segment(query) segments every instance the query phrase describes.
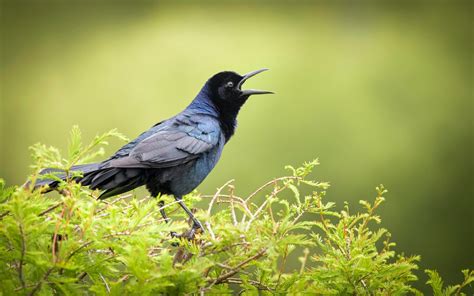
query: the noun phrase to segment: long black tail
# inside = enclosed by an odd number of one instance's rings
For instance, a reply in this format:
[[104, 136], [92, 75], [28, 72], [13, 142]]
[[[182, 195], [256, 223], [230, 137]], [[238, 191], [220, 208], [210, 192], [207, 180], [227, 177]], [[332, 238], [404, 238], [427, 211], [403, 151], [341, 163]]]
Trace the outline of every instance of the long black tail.
[[[82, 172], [84, 177], [85, 176], [96, 171], [100, 170], [99, 165], [101, 163], [92, 163], [90, 164], [86, 164], [73, 166], [70, 170], [78, 172], [78, 171]], [[36, 189], [48, 185], [50, 190], [54, 190], [58, 185], [59, 182], [57, 180], [49, 179], [43, 179], [39, 178], [34, 185], [34, 189]], [[42, 170], [39, 174], [44, 175], [54, 173], [59, 179], [66, 180], [66, 174], [63, 170], [51, 168], [47, 168]], [[30, 182], [27, 182], [23, 187], [30, 187]]]
[[[142, 169], [126, 168], [115, 168], [105, 167], [100, 163], [94, 163], [88, 164], [74, 166], [70, 169], [73, 171], [79, 171], [83, 173], [82, 177], [76, 179], [76, 181], [93, 190], [98, 189], [103, 191], [99, 198], [102, 199], [129, 191], [145, 184], [146, 174], [144, 174]], [[34, 189], [36, 189], [48, 185], [49, 192], [57, 188], [59, 182], [57, 180], [49, 179], [40, 179], [35, 182]], [[40, 175], [55, 173], [57, 177], [66, 180], [66, 174], [63, 170], [48, 168], [41, 171]], [[24, 187], [31, 186], [29, 182], [24, 185]]]

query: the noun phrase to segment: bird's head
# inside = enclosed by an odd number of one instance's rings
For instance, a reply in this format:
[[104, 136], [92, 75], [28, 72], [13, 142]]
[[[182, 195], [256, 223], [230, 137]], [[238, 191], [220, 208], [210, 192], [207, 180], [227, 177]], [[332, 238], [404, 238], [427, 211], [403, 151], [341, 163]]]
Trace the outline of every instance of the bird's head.
[[264, 71], [269, 70], [264, 68], [259, 70], [253, 71], [244, 75], [240, 75], [236, 72], [228, 71], [219, 72], [210, 78], [207, 83], [209, 88], [210, 88], [212, 101], [220, 108], [229, 109], [239, 109], [251, 95], [264, 94], [272, 94], [273, 92], [269, 91], [252, 89], [242, 90], [242, 86], [246, 80]]

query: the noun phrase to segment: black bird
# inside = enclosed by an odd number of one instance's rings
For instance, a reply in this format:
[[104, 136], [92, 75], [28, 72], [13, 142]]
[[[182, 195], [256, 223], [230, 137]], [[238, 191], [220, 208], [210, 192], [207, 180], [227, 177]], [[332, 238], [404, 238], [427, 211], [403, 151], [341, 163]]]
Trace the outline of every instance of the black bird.
[[[204, 230], [201, 224], [187, 207], [182, 200], [182, 196], [189, 193], [198, 186], [215, 166], [221, 155], [224, 146], [234, 134], [237, 122], [236, 118], [240, 109], [251, 95], [273, 93], [269, 91], [251, 89], [245, 90], [240, 89], [244, 82], [251, 77], [268, 69], [260, 69], [241, 76], [237, 72], [227, 71], [217, 73], [208, 80], [192, 102], [185, 110], [173, 117], [158, 123], [124, 146], [108, 159], [102, 162], [75, 166], [71, 170], [80, 171], [84, 174], [78, 181], [83, 185], [95, 189], [103, 190], [99, 198], [103, 199], [126, 192], [144, 184], [154, 198], [160, 194], [172, 194], [193, 221], [192, 234], [197, 227]], [[46, 185], [53, 190], [59, 182], [45, 179], [36, 182], [35, 188]], [[58, 172], [54, 169], [44, 169], [41, 174]], [[165, 211], [161, 210], [162, 217], [168, 222]]]

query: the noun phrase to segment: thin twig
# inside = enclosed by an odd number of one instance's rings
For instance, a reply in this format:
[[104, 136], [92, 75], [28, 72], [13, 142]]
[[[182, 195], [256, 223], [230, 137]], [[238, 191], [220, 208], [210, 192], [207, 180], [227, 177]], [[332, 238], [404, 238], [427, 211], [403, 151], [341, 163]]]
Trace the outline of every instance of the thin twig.
[[253, 216], [252, 212], [250, 212], [250, 211], [246, 205], [244, 205], [239, 201], [234, 199], [232, 202], [230, 198], [228, 199], [219, 199], [223, 196], [219, 196], [219, 197], [216, 201], [217, 204], [224, 203], [234, 203], [234, 207], [241, 207], [242, 211], [243, 209], [246, 215]]
[[301, 218], [301, 217], [305, 212], [306, 211], [302, 211], [298, 214], [297, 218], [296, 216], [295, 218], [292, 223], [292, 224], [296, 224], [297, 220], [300, 218]]
[[246, 225], [245, 231], [248, 231], [250, 227], [251, 224], [262, 210], [267, 203], [268, 203], [269, 199], [266, 199], [262, 204], [257, 210], [252, 217], [251, 216], [248, 222], [247, 223], [247, 227]]
[[303, 274], [304, 270], [305, 272], [305, 267], [308, 257], [308, 256], [310, 252], [308, 248], [305, 248], [303, 251], [304, 257], [303, 257], [301, 262], [302, 262], [300, 269], [300, 274]]
[[[237, 201], [239, 205], [241, 205], [245, 211], [249, 216], [253, 216], [252, 212], [250, 210], [247, 205], [246, 201], [242, 198], [238, 196], [231, 194], [233, 195], [224, 194], [220, 194], [219, 193], [218, 198], [228, 198], [229, 200], [230, 201], [224, 200], [217, 200], [220, 202], [231, 202], [231, 199], [235, 199], [232, 201]], [[201, 197], [208, 198], [212, 198], [215, 196], [213, 195], [201, 195]], [[246, 216], [242, 217], [245, 218], [245, 217]]]
[[179, 201], [175, 200], [175, 201], [168, 203], [164, 205], [159, 208], [158, 209], [158, 210], [162, 210], [173, 205], [177, 203], [179, 203]]
[[74, 250], [66, 257], [65, 262], [66, 262], [70, 259], [77, 253], [84, 248], [85, 248], [94, 242], [95, 241], [89, 241], [85, 243], [80, 246]]
[[234, 200], [233, 195], [235, 188], [234, 186], [230, 185], [229, 184], [230, 193], [231, 199], [230, 197], [231, 207], [231, 214], [234, 226], [237, 226], [238, 223], [237, 220], [234, 205]]
[[[178, 203], [178, 201], [175, 201], [168, 203], [166, 205], [162, 205], [164, 206], [158, 208], [158, 210], [161, 210], [171, 206], [177, 203]], [[126, 213], [126, 211], [134, 207], [132, 205], [128, 205], [128, 206], [123, 207], [120, 209], [122, 213]], [[110, 215], [110, 213], [106, 212], [96, 216], [99, 218], [105, 217]], [[96, 213], [98, 213], [102, 212], [106, 210], [106, 208], [102, 208]], [[147, 199], [143, 199], [140, 201], [144, 201]], [[113, 203], [108, 203], [108, 205], [111, 205]]]
[[[268, 202], [270, 200], [281, 192], [288, 188], [287, 184], [279, 188], [276, 186], [278, 185], [277, 181], [283, 179], [299, 179], [299, 177], [281, 177], [283, 178], [278, 178], [266, 183], [264, 186], [268, 186], [272, 184], [275, 186], [271, 194], [262, 204], [253, 215], [247, 223], [246, 230], [247, 231], [250, 227], [251, 223], [256, 219], [259, 214], [264, 208], [265, 206]], [[256, 194], [256, 192], [263, 190], [263, 186], [249, 196], [246, 200], [246, 201]]]
[[246, 246], [246, 247], [251, 243], [245, 242], [238, 242], [240, 243], [235, 243], [231, 245], [225, 247], [219, 250], [215, 251], [215, 249], [210, 251], [211, 252], [206, 253], [202, 252], [200, 255], [200, 257], [205, 257], [209, 255], [214, 255], [223, 252], [227, 251], [232, 248], [238, 246]]
[[[240, 197], [236, 195], [224, 194], [219, 194], [218, 198], [219, 197], [231, 198], [232, 197], [242, 202], [244, 202], [244, 200]], [[205, 198], [213, 198], [214, 196], [214, 194], [210, 195], [200, 195], [200, 197]]]
[[228, 272], [220, 276], [216, 279], [214, 280], [210, 279], [209, 281], [213, 281], [210, 283], [209, 287], [211, 287], [217, 284], [219, 284], [223, 282], [235, 274], [239, 272], [240, 268], [241, 268], [248, 263], [259, 258], [265, 254], [267, 248], [263, 248], [263, 249], [253, 256], [245, 260], [234, 267]]
[[[247, 221], [247, 225], [245, 229], [247, 232], [250, 227], [251, 224], [257, 217], [264, 208], [268, 202], [270, 200], [277, 195], [282, 191], [286, 189], [286, 187], [281, 187], [280, 189], [276, 189], [276, 187], [272, 193], [262, 204], [255, 212], [248, 222]], [[276, 186], [276, 182], [275, 181], [275, 186]]]
[[214, 232], [211, 227], [211, 223], [208, 222], [210, 221], [206, 221], [205, 223], [204, 221], [204, 226], [205, 224], [208, 232], [209, 230], [209, 234], [211, 235], [212, 240], [216, 240], [216, 234], [215, 236]]
[[253, 216], [252, 212], [251, 212], [246, 203], [243, 199], [237, 196], [225, 195], [226, 194], [221, 194], [217, 197], [220, 198], [227, 198], [230, 200], [223, 200], [219, 199], [215, 201], [218, 202], [226, 202], [230, 203], [232, 198], [233, 200], [233, 202], [238, 202], [238, 205], [241, 205], [242, 207], [249, 216]]
[[61, 202], [60, 202], [56, 204], [41, 212], [38, 216], [42, 216], [52, 211], [58, 207], [63, 203]]
[[232, 180], [227, 181], [224, 185], [217, 189], [216, 193], [214, 194], [212, 199], [211, 200], [209, 204], [208, 210], [207, 213], [209, 217], [211, 214], [212, 209], [213, 205], [218, 197], [219, 197], [221, 191], [228, 185], [233, 182], [234, 182], [234, 179], [230, 179]]
[[108, 294], [110, 294], [111, 290], [110, 292], [110, 288], [107, 282], [101, 273], [99, 273], [100, 278], [101, 278], [104, 283]]
[[19, 225], [19, 229], [21, 237], [21, 255], [18, 268], [18, 273], [19, 279], [23, 289], [26, 289], [26, 285], [25, 283], [23, 271], [24, 259], [26, 251], [26, 247], [25, 236], [22, 225], [20, 223]]
[[[262, 290], [273, 291], [273, 289], [265, 285], [260, 282], [253, 280], [248, 280], [249, 283], [256, 287], [258, 288], [256, 289]], [[238, 284], [242, 284], [243, 282], [241, 279], [237, 278], [228, 278], [227, 281], [229, 283]]]
[[34, 289], [30, 292], [29, 296], [33, 296], [37, 292], [39, 291], [44, 281], [46, 281], [46, 280], [54, 269], [55, 268], [54, 266], [48, 269], [48, 270], [43, 277], [37, 284]]
[[281, 277], [283, 273], [285, 268], [288, 255], [288, 246], [286, 246], [285, 249], [282, 260], [278, 273], [278, 277], [276, 285], [276, 287], [278, 287], [280, 283]]
[[128, 198], [132, 196], [132, 194], [127, 194], [122, 196], [121, 196], [113, 200], [112, 202], [107, 202], [105, 201], [103, 202], [107, 205], [105, 207], [97, 211], [97, 213], [99, 213], [106, 210], [108, 206], [112, 205], [119, 202], [120, 201], [124, 199]]
[[87, 272], [82, 272], [77, 279], [77, 282], [81, 281], [83, 279], [87, 276]]
[[375, 210], [377, 209], [378, 205], [379, 204], [375, 203], [374, 204], [369, 210], [367, 214], [368, 214], [363, 221], [363, 224], [359, 227], [358, 236], [360, 237], [363, 232], [363, 231], [367, 226], [370, 220], [372, 220], [373, 215]]
[[9, 212], [11, 211], [7, 211], [1, 214], [0, 215], [0, 220], [1, 220], [6, 216], [11, 213]]
[[258, 193], [270, 185], [275, 184], [276, 182], [290, 179], [297, 180], [297, 179], [301, 179], [300, 177], [290, 176], [283, 176], [285, 177], [276, 178], [272, 180], [269, 181], [260, 187], [246, 198], [245, 201], [247, 202]]
[[[207, 212], [207, 216], [210, 218], [213, 205], [218, 197], [221, 191], [228, 185], [234, 181], [233, 179], [228, 181], [224, 184], [224, 185], [220, 187], [214, 195], [209, 204], [208, 210]], [[210, 234], [212, 239], [215, 240], [216, 238], [214, 233], [211, 227], [211, 225], [209, 221], [206, 221], [205, 224]]]
[[[122, 232], [118, 232], [106, 235], [105, 235], [101, 238], [105, 239], [117, 237], [131, 235], [133, 231], [149, 225], [153, 223], [152, 222], [148, 222], [136, 226], [132, 231], [127, 230]], [[76, 254], [83, 249], [95, 242], [93, 241], [87, 241], [74, 250], [67, 256], [65, 260], [66, 262], [69, 260]], [[157, 221], [164, 221], [164, 219], [161, 219]]]
[[127, 280], [128, 280], [129, 276], [127, 273], [126, 275], [125, 275], [117, 281], [119, 282], [117, 283], [123, 282]]
[[[330, 231], [325, 219], [323, 215], [322, 206], [321, 200], [319, 198], [318, 202], [318, 206], [320, 210], [319, 213], [321, 222], [325, 232], [330, 235]], [[346, 255], [344, 249], [336, 242], [334, 242], [336, 246], [341, 252], [345, 257]], [[329, 237], [326, 241], [332, 246], [331, 240]]]
[[230, 266], [220, 263], [217, 262], [216, 264], [217, 266], [225, 269], [231, 270], [234, 269]]
[[16, 292], [30, 288], [34, 287], [36, 286], [36, 282], [35, 284], [26, 285], [23, 289], [23, 287], [18, 287], [13, 290]]

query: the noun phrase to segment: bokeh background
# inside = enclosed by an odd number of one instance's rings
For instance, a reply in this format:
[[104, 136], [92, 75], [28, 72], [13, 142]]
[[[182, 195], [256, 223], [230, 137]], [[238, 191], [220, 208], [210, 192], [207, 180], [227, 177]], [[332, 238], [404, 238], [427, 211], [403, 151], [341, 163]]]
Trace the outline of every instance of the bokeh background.
[[[209, 76], [221, 70], [233, 70], [242, 73], [264, 67], [272, 69], [248, 82], [245, 86], [273, 90], [277, 95], [252, 97], [240, 114], [237, 135], [230, 141], [217, 167], [199, 188], [200, 192], [211, 193], [228, 179], [235, 178], [238, 192], [245, 194], [272, 177], [283, 175], [285, 164], [297, 164], [319, 157], [322, 164], [316, 171], [316, 178], [332, 183], [327, 198], [341, 205], [347, 200], [356, 206], [358, 199], [372, 199], [375, 194], [374, 187], [382, 182], [389, 189], [388, 200], [381, 212], [384, 226], [391, 231], [400, 251], [422, 255], [421, 268], [437, 268], [448, 283], [460, 280], [462, 268], [474, 268], [473, 183], [473, 57], [472, 2], [446, 1], [409, 1], [396, 4], [308, 2], [209, 2], [69, 1], [3, 1], [1, 5], [0, 114], [0, 176], [10, 184], [21, 184], [29, 172], [29, 147], [37, 141], [65, 149], [69, 130], [75, 123], [80, 126], [86, 139], [115, 127], [131, 138], [155, 123], [180, 111], [188, 104]], [[115, 141], [108, 150], [110, 154], [123, 143]]]

